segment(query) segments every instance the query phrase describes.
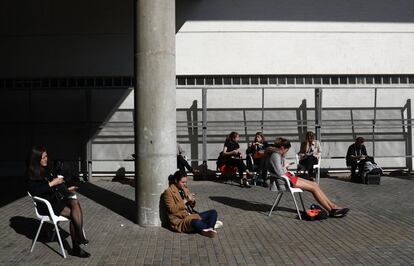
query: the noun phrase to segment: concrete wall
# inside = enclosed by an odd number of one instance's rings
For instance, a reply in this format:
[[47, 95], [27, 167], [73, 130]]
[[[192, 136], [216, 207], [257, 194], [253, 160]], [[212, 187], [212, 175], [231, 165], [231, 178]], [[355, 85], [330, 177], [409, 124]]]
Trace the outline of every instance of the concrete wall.
[[[385, 0], [348, 1], [332, 0], [307, 1], [301, 0], [284, 1], [262, 0], [253, 3], [249, 0], [177, 0], [177, 74], [260, 74], [264, 73], [277, 74], [329, 74], [412, 73], [414, 68], [413, 55], [414, 10], [412, 1], [406, 0], [389, 1]], [[25, 0], [13, 1], [0, 2], [0, 78], [21, 77], [132, 75], [133, 67], [133, 10], [131, 1], [102, 0], [80, 1]]]

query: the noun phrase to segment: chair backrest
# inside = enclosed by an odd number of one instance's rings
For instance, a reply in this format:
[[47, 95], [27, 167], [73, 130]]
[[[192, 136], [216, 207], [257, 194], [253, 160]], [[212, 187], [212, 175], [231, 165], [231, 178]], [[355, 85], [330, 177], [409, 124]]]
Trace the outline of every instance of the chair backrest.
[[39, 219], [42, 219], [40, 218], [44, 215], [40, 215], [37, 209], [37, 204], [32, 195], [28, 192], [27, 191], [28, 195], [32, 201], [34, 205], [35, 211], [36, 214]]
[[[29, 197], [31, 198], [33, 202], [35, 207], [35, 211], [38, 218], [40, 219], [45, 216], [49, 216], [53, 221], [57, 221], [59, 217], [55, 215], [52, 207], [49, 201], [43, 198], [35, 196], [33, 196], [28, 192]], [[37, 202], [41, 202], [47, 206], [48, 214], [46, 215], [41, 215], [38, 211], [37, 206]]]

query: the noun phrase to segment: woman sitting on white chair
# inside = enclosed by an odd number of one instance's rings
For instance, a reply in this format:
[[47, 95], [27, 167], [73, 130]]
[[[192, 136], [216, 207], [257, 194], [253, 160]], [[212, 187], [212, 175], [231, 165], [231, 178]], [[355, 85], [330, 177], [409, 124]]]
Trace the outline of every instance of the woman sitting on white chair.
[[301, 144], [299, 155], [299, 164], [303, 166], [308, 175], [308, 179], [311, 180], [315, 179], [314, 174], [314, 165], [318, 164], [318, 161], [320, 157], [322, 152], [321, 149], [321, 145], [319, 141], [315, 139], [315, 135], [313, 132], [309, 131], [306, 135], [306, 141], [302, 143]]
[[[75, 198], [70, 196], [77, 190], [77, 186], [66, 187], [63, 176], [55, 176], [48, 170], [48, 157], [46, 149], [42, 146], [34, 146], [29, 155], [27, 168], [28, 184], [28, 189], [31, 195], [43, 198], [50, 202], [56, 216], [64, 216], [70, 220], [70, 233], [72, 240], [72, 255], [85, 258], [91, 255], [79, 247], [82, 244], [86, 245], [89, 241], [85, 237], [83, 231], [83, 216], [81, 207], [79, 201]], [[48, 213], [47, 206], [42, 204], [38, 204], [38, 210], [40, 214], [47, 215]]]
[[267, 169], [271, 174], [280, 178], [283, 176], [287, 176], [291, 183], [291, 187], [296, 187], [301, 189], [312, 193], [316, 201], [325, 208], [328, 212], [330, 217], [341, 218], [345, 216], [349, 210], [348, 208], [342, 208], [337, 205], [331, 201], [321, 189], [317, 183], [295, 176], [290, 172], [286, 169], [293, 163], [285, 163], [285, 156], [289, 150], [291, 146], [290, 142], [286, 139], [282, 138], [277, 138], [275, 142], [274, 147], [269, 147], [266, 151], [268, 154]]

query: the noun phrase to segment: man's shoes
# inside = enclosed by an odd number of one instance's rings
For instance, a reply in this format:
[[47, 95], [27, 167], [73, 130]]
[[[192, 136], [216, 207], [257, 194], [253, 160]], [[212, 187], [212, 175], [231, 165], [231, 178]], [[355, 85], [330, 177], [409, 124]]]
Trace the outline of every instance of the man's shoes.
[[215, 238], [217, 235], [217, 231], [213, 230], [215, 229], [210, 228], [208, 229], [203, 229], [200, 233], [201, 235], [211, 238]]
[[91, 256], [91, 254], [78, 247], [79, 248], [73, 248], [72, 251], [71, 255], [74, 256], [76, 256], [82, 258], [87, 258]]
[[215, 225], [214, 228], [214, 229], [218, 229], [223, 227], [223, 223], [224, 222], [217, 220]]

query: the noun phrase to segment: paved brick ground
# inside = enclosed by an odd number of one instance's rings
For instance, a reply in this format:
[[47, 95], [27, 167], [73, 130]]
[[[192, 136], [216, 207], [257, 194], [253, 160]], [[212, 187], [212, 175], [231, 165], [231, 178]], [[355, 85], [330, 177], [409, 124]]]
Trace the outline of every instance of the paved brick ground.
[[[215, 239], [209, 239], [196, 234], [178, 234], [162, 228], [143, 228], [131, 222], [134, 194], [134, 188], [127, 184], [102, 180], [82, 185], [79, 197], [84, 210], [86, 232], [91, 243], [85, 249], [93, 254], [88, 260], [70, 256], [66, 260], [60, 256], [58, 242], [48, 242], [48, 230], [44, 230], [41, 236], [42, 242], [37, 243], [33, 253], [28, 252], [38, 225], [31, 202], [27, 197], [20, 198], [0, 208], [0, 265], [211, 265], [319, 265], [323, 264], [346, 265], [414, 265], [414, 179], [410, 178], [383, 177], [381, 186], [355, 184], [345, 181], [341, 178], [321, 178], [321, 186], [335, 202], [351, 208], [349, 215], [342, 219], [330, 219], [316, 222], [298, 221], [293, 204], [289, 197], [284, 196], [281, 202], [281, 208], [270, 217], [266, 216], [275, 194], [262, 187], [244, 189], [232, 184], [224, 184], [206, 181], [191, 181], [190, 186], [197, 194], [199, 211], [216, 208], [225, 227], [219, 230], [219, 236]], [[68, 224], [63, 222], [62, 227], [65, 231], [63, 235], [69, 244]], [[309, 193], [305, 193], [305, 204], [309, 206], [314, 201]]]

